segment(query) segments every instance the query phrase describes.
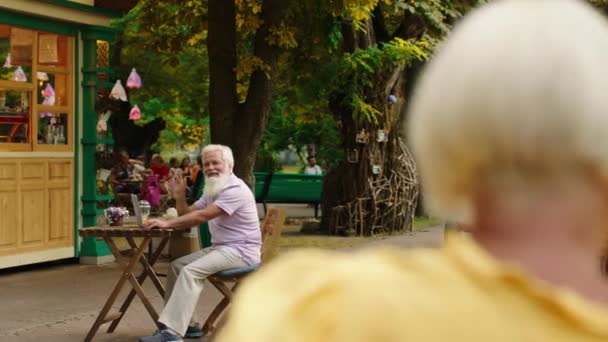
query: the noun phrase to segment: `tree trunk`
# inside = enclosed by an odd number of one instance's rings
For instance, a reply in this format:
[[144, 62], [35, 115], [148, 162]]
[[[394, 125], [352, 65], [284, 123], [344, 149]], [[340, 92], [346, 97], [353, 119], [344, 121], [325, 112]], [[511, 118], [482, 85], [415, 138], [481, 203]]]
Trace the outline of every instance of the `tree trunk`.
[[[329, 97], [330, 109], [336, 118], [341, 131], [346, 158], [337, 168], [324, 177], [323, 189], [322, 218], [321, 226], [328, 229], [330, 233], [348, 235], [371, 235], [381, 232], [391, 232], [411, 229], [416, 208], [419, 190], [415, 163], [401, 136], [401, 131], [406, 112], [408, 87], [405, 66], [393, 65], [377, 72], [373, 88], [366, 90], [364, 96], [366, 101], [382, 113], [377, 123], [363, 119], [355, 120], [352, 110], [344, 105], [343, 98], [347, 95], [338, 90]], [[382, 26], [369, 20], [366, 31], [354, 33], [348, 23], [343, 24], [344, 50], [350, 52], [373, 45], [377, 37], [385, 37], [386, 33]], [[396, 96], [396, 102], [392, 103], [388, 101], [389, 95]], [[383, 19], [376, 10], [376, 20]], [[420, 32], [409, 29], [401, 32]]]
[[248, 184], [253, 186], [253, 170], [262, 133], [267, 124], [271, 107], [273, 86], [279, 46], [270, 45], [267, 39], [270, 28], [279, 26], [286, 14], [290, 2], [283, 0], [264, 0], [262, 7], [261, 18], [263, 23], [257, 31], [254, 40], [254, 54], [262, 60], [269, 68], [268, 72], [257, 70], [251, 76], [246, 100], [242, 105], [237, 103], [235, 70], [237, 63], [235, 9], [234, 1], [218, 0], [209, 0], [209, 13], [208, 42], [210, 77], [210, 99], [209, 106], [211, 118], [210, 122], [212, 142], [230, 146], [233, 150], [235, 161], [234, 173]]
[[[325, 176], [323, 188], [322, 221], [321, 225], [334, 234], [351, 235], [371, 235], [381, 232], [390, 232], [411, 229], [418, 195], [418, 186], [414, 161], [400, 135], [405, 108], [404, 88], [404, 67], [396, 66], [378, 74], [376, 84], [384, 84], [383, 91], [369, 90], [368, 102], [384, 113], [377, 124], [370, 122], [355, 122], [351, 112], [342, 107], [338, 98], [332, 99], [332, 111], [341, 123], [346, 159], [336, 169]], [[393, 104], [387, 102], [388, 95], [395, 95], [399, 100]]]

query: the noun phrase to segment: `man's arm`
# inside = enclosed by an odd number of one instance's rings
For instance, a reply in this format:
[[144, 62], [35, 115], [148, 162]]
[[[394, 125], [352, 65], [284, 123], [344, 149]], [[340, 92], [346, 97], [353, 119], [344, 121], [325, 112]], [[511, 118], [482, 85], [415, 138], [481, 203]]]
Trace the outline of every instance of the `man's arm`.
[[168, 220], [160, 219], [150, 219], [144, 224], [144, 228], [148, 229], [155, 228], [173, 228], [177, 229], [188, 228], [208, 221], [226, 213], [216, 205], [213, 204], [203, 209], [195, 209], [182, 216]]

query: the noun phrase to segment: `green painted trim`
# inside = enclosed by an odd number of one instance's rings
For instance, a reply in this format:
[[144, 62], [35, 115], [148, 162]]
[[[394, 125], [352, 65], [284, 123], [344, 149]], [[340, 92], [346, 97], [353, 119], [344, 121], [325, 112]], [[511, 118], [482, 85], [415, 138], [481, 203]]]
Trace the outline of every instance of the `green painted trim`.
[[110, 255], [112, 254], [110, 250], [105, 241], [101, 240], [97, 240], [96, 238], [90, 237], [83, 238], [81, 252], [80, 257], [87, 257], [85, 256], [93, 257]]
[[27, 15], [5, 10], [0, 10], [0, 22], [3, 23], [21, 27], [50, 32], [73, 36], [76, 36], [78, 32], [78, 25], [74, 25], [50, 19], [42, 18], [30, 15]]
[[67, 0], [44, 0], [45, 2], [60, 6], [73, 8], [91, 13], [112, 17], [115, 18], [120, 17], [124, 14], [119, 11], [108, 10], [108, 9], [92, 6], [71, 1]]
[[[117, 31], [115, 29], [107, 27], [91, 25], [86, 26], [82, 27], [82, 40], [102, 40], [111, 42], [115, 39]], [[84, 68], [96, 68], [96, 65], [88, 66], [90, 65], [83, 65]], [[85, 72], [89, 69], [83, 69]]]
[[74, 256], [79, 256], [79, 243], [78, 224], [80, 216], [79, 211], [79, 201], [78, 197], [79, 183], [79, 162], [80, 164], [79, 155], [79, 117], [80, 112], [79, 99], [79, 92], [80, 88], [79, 83], [79, 39], [74, 39], [74, 66], [73, 64], [74, 80], [73, 84], [74, 88], [74, 143], [73, 141], [74, 149], [74, 222]]

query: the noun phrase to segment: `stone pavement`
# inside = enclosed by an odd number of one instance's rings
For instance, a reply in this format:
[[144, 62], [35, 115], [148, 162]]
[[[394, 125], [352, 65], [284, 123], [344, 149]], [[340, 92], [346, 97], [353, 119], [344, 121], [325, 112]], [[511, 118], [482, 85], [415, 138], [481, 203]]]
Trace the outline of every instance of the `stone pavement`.
[[[36, 341], [53, 342], [75, 342], [83, 340], [119, 276], [120, 270], [115, 263], [101, 266], [71, 264], [40, 267], [17, 272], [0, 272], [0, 320], [0, 341], [32, 342]], [[116, 331], [110, 335], [105, 332], [108, 324], [102, 326], [93, 341], [135, 342], [138, 337], [148, 335], [155, 331], [155, 326], [139, 299], [135, 299]], [[355, 249], [387, 245], [406, 248], [439, 246], [443, 238], [443, 229], [439, 227], [431, 227], [416, 233], [371, 240], [370, 243], [349, 248], [345, 252]], [[202, 321], [220, 299], [220, 294], [211, 286], [207, 286], [200, 299], [196, 316]], [[150, 282], [146, 281], [143, 289], [149, 294], [155, 294], [150, 298], [156, 308], [161, 308], [162, 301]], [[119, 297], [114, 306], [119, 306], [126, 294], [128, 287]], [[168, 266], [164, 263], [157, 266], [158, 272], [164, 272]], [[187, 341], [200, 341], [203, 339], [192, 339]]]

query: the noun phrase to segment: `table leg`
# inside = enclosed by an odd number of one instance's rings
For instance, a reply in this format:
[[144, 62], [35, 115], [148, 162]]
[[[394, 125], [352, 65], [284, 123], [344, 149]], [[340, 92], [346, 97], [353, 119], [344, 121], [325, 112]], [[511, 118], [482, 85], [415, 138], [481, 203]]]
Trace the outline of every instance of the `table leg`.
[[[140, 246], [136, 249], [136, 253], [132, 257], [127, 267], [129, 267], [128, 272], [127, 278], [131, 284], [133, 289], [136, 293], [142, 302], [149, 313], [150, 316], [156, 324], [158, 320], [158, 314], [149, 300], [146, 296], [141, 286], [133, 274], [132, 271], [135, 263], [139, 262], [144, 255], [147, 246], [148, 240], [151, 238], [146, 237]], [[111, 239], [108, 245], [113, 252], [121, 255], [118, 249]], [[121, 259], [119, 259], [119, 263], [125, 267], [125, 262]], [[127, 270], [124, 271], [127, 273]]]
[[[124, 268], [123, 274], [114, 287], [114, 288], [95, 321], [84, 340], [86, 342], [90, 342], [93, 338], [99, 328], [104, 322], [109, 311], [116, 299], [125, 282], [133, 278], [132, 271], [145, 249], [146, 244], [150, 238], [148, 237], [144, 239], [144, 244], [139, 248], [135, 254], [126, 265], [123, 260], [120, 252], [110, 237], [104, 237], [105, 240], [119, 264]], [[159, 317], [155, 316], [155, 321]]]
[[[150, 276], [156, 287], [160, 295], [164, 298], [165, 291], [154, 271], [153, 266], [161, 255], [162, 250], [169, 240], [169, 238], [163, 238], [158, 249], [154, 252], [149, 261], [143, 256], [140, 261], [144, 267], [142, 273], [138, 276], [137, 280], [140, 285], [144, 282], [147, 276]], [[120, 314], [111, 324], [107, 331], [108, 333], [112, 333], [120, 322], [134, 298], [136, 294], [136, 290], [132, 289], [124, 301], [119, 310]], [[138, 247], [132, 238], [126, 238], [132, 248], [137, 249]], [[143, 242], [141, 246], [146, 246]], [[157, 325], [159, 324], [155, 321]]]

